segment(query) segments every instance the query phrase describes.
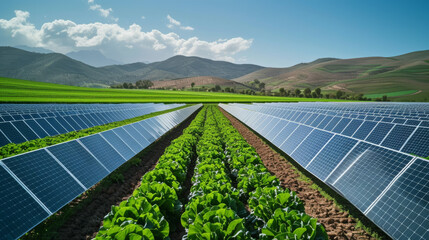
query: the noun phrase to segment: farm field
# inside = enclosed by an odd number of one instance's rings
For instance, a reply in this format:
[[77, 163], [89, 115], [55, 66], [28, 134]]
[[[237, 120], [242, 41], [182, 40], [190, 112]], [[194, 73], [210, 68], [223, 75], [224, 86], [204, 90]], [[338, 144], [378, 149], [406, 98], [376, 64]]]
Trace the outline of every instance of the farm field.
[[223, 102], [273, 102], [320, 101], [336, 101], [334, 100], [279, 97], [259, 96], [254, 96], [226, 93], [198, 92], [184, 91], [150, 90], [136, 90], [114, 89], [101, 89], [78, 87], [16, 79], [4, 78], [0, 78], [0, 102], [44, 103], [52, 102], [59, 103], [158, 103], [200, 103]]

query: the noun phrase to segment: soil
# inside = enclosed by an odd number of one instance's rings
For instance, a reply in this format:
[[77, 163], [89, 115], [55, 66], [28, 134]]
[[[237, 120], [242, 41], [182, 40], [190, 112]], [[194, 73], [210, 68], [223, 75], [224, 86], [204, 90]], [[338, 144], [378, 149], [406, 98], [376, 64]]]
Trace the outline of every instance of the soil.
[[[161, 138], [152, 143], [147, 152], [140, 157], [142, 161], [139, 165], [131, 167], [125, 172], [123, 173], [124, 179], [122, 183], [114, 183], [109, 188], [100, 193], [95, 195], [91, 203], [81, 209], [64, 224], [58, 231], [57, 239], [91, 239], [95, 237], [99, 229], [102, 225], [103, 218], [110, 212], [112, 205], [117, 205], [124, 200], [128, 199], [132, 194], [134, 190], [140, 186], [141, 178], [145, 173], [153, 169], [156, 165], [160, 157], [164, 152], [166, 147], [170, 145], [171, 141], [182, 135], [183, 130], [191, 123], [198, 111], [192, 115]], [[71, 206], [77, 206], [81, 199], [76, 199], [71, 202]], [[93, 188], [97, 188], [96, 184]]]
[[220, 109], [225, 116], [231, 121], [232, 125], [236, 128], [249, 144], [254, 147], [265, 165], [271, 173], [278, 177], [281, 182], [281, 186], [296, 192], [299, 197], [305, 204], [305, 210], [307, 214], [318, 219], [318, 222], [324, 225], [330, 239], [340, 240], [341, 239], [374, 239], [364, 231], [355, 229], [356, 221], [350, 217], [348, 213], [340, 211], [335, 205], [332, 200], [328, 200], [321, 195], [319, 191], [312, 188], [312, 182], [306, 182], [299, 180], [300, 176], [293, 168], [292, 164], [287, 161], [282, 155], [275, 151], [253, 132], [238, 120], [222, 109]]

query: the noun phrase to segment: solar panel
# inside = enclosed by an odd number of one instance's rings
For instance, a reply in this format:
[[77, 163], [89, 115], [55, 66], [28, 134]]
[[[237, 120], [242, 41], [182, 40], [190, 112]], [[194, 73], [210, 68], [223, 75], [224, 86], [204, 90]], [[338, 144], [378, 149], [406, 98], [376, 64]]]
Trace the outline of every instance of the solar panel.
[[[364, 105], [353, 103], [304, 103], [290, 104], [273, 103], [269, 104], [236, 104], [220, 105], [226, 110], [272, 142], [310, 172], [341, 194], [391, 236], [396, 239], [428, 239], [429, 225], [429, 161], [404, 153], [408, 152], [422, 156], [429, 156], [429, 128], [423, 126], [429, 125], [426, 119], [429, 115], [429, 104], [409, 104], [377, 103]], [[267, 134], [267, 129], [275, 129], [276, 117], [301, 121], [301, 125], [291, 121], [278, 130], [278, 134]], [[262, 126], [271, 123], [275, 126]], [[324, 128], [330, 132], [320, 131]], [[313, 131], [310, 126], [317, 127]]]
[[135, 152], [133, 153], [137, 153], [141, 151], [142, 149], [142, 145], [138, 142], [129, 134], [121, 127], [111, 130], [114, 132]]
[[18, 129], [21, 134], [25, 136], [25, 137], [29, 142], [29, 140], [33, 140], [39, 138], [37, 134], [23, 121], [19, 120], [20, 121], [14, 121], [12, 124]]
[[317, 130], [312, 131], [308, 136], [297, 148], [292, 154], [291, 152], [291, 157], [293, 158], [303, 166], [306, 166], [310, 161], [321, 149], [330, 139], [333, 135], [332, 133], [327, 132], [319, 130], [315, 129]]
[[399, 151], [405, 142], [414, 131], [415, 127], [403, 125], [395, 125], [394, 127], [389, 134], [380, 145], [391, 148]]
[[367, 214], [367, 216], [390, 235], [393, 239], [429, 239], [429, 222], [427, 219], [429, 215], [429, 163], [427, 160], [417, 159], [396, 181]]
[[402, 150], [402, 151], [424, 157], [429, 157], [429, 128], [423, 127], [419, 127], [414, 133], [405, 145]]
[[55, 119], [65, 128], [67, 132], [70, 132], [75, 130], [64, 118], [60, 117], [56, 117]]
[[132, 124], [135, 129], [142, 135], [151, 143], [157, 139], [139, 123], [141, 122], [137, 122], [133, 124]]
[[4, 163], [44, 204], [51, 212], [55, 212], [79, 195], [85, 190], [50, 156], [46, 150], [42, 149], [17, 156], [16, 157], [3, 160]]
[[16, 143], [21, 143], [26, 141], [26, 140], [20, 132], [9, 122], [3, 122], [5, 123], [0, 123], [0, 129], [11, 142]]
[[59, 133], [44, 119], [37, 119], [35, 120], [49, 135], [50, 136], [58, 135]]
[[76, 141], [71, 141], [64, 143], [60, 144], [49, 147], [49, 151], [76, 177], [86, 188], [89, 188], [95, 184], [103, 178], [108, 175], [108, 171], [87, 151]]
[[124, 159], [107, 141], [98, 134], [97, 134], [79, 139], [92, 154], [110, 171], [113, 171], [121, 165], [128, 159]]
[[62, 126], [55, 118], [48, 118], [44, 119], [59, 133], [62, 134], [67, 132], [67, 130], [63, 127]]
[[114, 146], [117, 151], [127, 160], [128, 160], [135, 155], [135, 154], [128, 145], [124, 142], [111, 130], [110, 131], [106, 131], [101, 133], [102, 136], [113, 146]]
[[0, 188], [0, 236], [4, 239], [9, 240], [16, 239], [38, 224], [50, 215], [31, 197], [31, 195], [0, 165], [0, 177], [1, 181]]
[[335, 135], [321, 151], [318, 155], [315, 155], [314, 159], [311, 160], [306, 167], [308, 171], [312, 172], [316, 176], [320, 179], [324, 181], [326, 178], [335, 168], [346, 155], [355, 145], [357, 142], [357, 140], [352, 139], [337, 135]]
[[131, 125], [125, 125], [127, 126], [123, 126], [123, 129], [130, 135], [144, 148], [150, 144], [148, 140], [135, 128]]
[[83, 128], [78, 124], [77, 124], [75, 120], [72, 120], [74, 119], [70, 116], [65, 116], [64, 119], [72, 126], [74, 130], [80, 130]]
[[280, 147], [280, 149], [281, 149], [288, 154], [291, 154], [293, 151], [301, 142], [301, 141], [314, 129], [306, 126], [300, 125], [283, 143]]
[[9, 139], [5, 136], [1, 130], [0, 131], [0, 145], [3, 146], [7, 144], [11, 143]]

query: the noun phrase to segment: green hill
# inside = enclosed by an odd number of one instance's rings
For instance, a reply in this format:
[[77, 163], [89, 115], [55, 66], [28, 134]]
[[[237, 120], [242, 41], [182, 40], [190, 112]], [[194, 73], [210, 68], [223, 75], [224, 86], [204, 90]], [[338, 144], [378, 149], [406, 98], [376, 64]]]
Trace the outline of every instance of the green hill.
[[200, 76], [211, 76], [228, 79], [235, 78], [263, 68], [259, 66], [248, 64], [237, 64], [221, 61], [215, 61], [197, 57], [175, 56], [164, 61], [147, 64], [143, 63], [136, 63], [121, 65], [116, 65], [101, 67], [93, 67], [58, 53], [51, 53], [45, 54], [32, 52], [10, 47], [0, 47], [0, 76], [46, 82], [78, 86], [103, 86], [110, 85], [114, 83], [131, 82], [144, 79], [151, 80], [156, 80], [173, 79]]
[[288, 89], [300, 88], [300, 89], [308, 87], [313, 89], [320, 86], [324, 92], [333, 92], [339, 90], [355, 93], [363, 93], [369, 96], [382, 95], [387, 95], [394, 100], [403, 101], [413, 100], [414, 101], [429, 101], [429, 51], [420, 51], [392, 57], [375, 57], [348, 59], [320, 59], [310, 63], [300, 64], [287, 68], [265, 68], [232, 80], [244, 83], [257, 79], [266, 84], [266, 88], [274, 90], [282, 87]]

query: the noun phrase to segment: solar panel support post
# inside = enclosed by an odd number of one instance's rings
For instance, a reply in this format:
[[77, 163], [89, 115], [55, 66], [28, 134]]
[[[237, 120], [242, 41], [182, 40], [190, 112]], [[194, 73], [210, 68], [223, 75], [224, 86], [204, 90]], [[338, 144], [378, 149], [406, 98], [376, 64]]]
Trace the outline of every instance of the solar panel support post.
[[14, 180], [18, 182], [18, 183], [40, 206], [50, 215], [54, 214], [43, 204], [43, 203], [25, 184], [6, 166], [1, 160], [0, 162], [0, 166], [1, 166], [11, 175]]

